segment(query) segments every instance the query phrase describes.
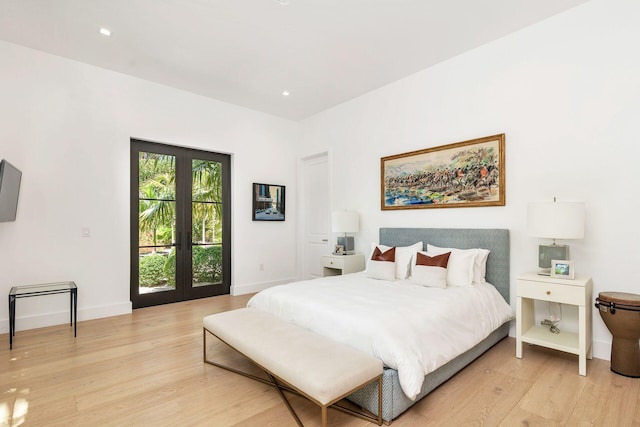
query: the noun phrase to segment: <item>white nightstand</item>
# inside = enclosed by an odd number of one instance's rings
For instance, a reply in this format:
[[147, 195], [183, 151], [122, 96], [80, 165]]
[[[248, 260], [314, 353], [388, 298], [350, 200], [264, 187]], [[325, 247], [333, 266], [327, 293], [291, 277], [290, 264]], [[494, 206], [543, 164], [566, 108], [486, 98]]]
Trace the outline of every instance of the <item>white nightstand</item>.
[[[592, 359], [592, 312], [591, 308], [592, 290], [592, 281], [590, 277], [576, 275], [575, 280], [560, 279], [539, 275], [535, 273], [526, 273], [517, 278], [516, 336], [516, 358], [522, 358], [523, 341], [529, 343], [579, 355], [579, 374], [586, 376], [586, 359]], [[550, 332], [549, 328], [535, 323], [534, 310], [534, 300], [547, 301], [578, 306], [579, 316], [578, 323], [579, 333], [562, 331], [557, 334]]]
[[323, 277], [339, 275], [357, 272], [364, 270], [365, 266], [364, 254], [354, 254], [352, 255], [324, 255], [321, 257], [321, 261], [323, 268]]

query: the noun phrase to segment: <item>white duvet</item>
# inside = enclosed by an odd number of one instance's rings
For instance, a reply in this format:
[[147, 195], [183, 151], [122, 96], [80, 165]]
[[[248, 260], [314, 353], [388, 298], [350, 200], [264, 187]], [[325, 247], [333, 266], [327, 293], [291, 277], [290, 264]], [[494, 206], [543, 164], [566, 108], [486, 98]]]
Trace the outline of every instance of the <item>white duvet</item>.
[[367, 278], [364, 273], [352, 274], [305, 281], [273, 287], [258, 293], [248, 302], [248, 306], [259, 308], [320, 334], [353, 347], [381, 359], [386, 366], [398, 370], [400, 386], [407, 397], [414, 400], [421, 389], [425, 375], [433, 371], [480, 342], [503, 323], [513, 318], [512, 310], [495, 288], [490, 283], [468, 287], [428, 288], [405, 281], [390, 282]]

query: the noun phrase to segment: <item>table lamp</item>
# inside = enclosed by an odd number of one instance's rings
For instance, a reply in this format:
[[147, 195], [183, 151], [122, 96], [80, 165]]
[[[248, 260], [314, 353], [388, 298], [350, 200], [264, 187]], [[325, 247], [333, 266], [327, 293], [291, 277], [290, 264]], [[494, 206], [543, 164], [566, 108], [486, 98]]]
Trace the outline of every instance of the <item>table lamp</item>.
[[344, 237], [341, 236], [337, 238], [337, 245], [343, 246], [343, 255], [355, 254], [354, 245], [354, 236], [347, 236], [347, 233], [354, 233], [359, 231], [359, 216], [357, 212], [344, 210], [346, 211], [337, 211], [332, 213], [332, 232], [340, 233], [344, 233]]
[[580, 239], [584, 237], [585, 207], [584, 202], [558, 202], [555, 197], [553, 202], [539, 202], [529, 203], [527, 213], [527, 231], [530, 236], [553, 240], [552, 245], [539, 245], [538, 265], [541, 270], [537, 274], [550, 276], [551, 260], [569, 260], [569, 247], [565, 245], [556, 245], [556, 239]]

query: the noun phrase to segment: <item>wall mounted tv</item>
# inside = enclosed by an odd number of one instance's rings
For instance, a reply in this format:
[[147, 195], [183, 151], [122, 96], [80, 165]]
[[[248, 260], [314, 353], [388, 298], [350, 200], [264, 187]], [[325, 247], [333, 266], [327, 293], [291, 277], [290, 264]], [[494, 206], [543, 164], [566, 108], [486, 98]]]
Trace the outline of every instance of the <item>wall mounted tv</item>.
[[4, 159], [0, 163], [0, 222], [15, 221], [16, 217], [18, 198], [22, 172]]

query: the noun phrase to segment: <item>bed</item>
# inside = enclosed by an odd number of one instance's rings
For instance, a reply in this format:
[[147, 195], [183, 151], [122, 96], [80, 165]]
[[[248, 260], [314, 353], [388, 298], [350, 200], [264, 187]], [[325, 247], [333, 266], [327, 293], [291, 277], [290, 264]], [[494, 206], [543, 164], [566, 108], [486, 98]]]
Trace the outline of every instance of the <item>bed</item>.
[[[486, 281], [490, 284], [463, 289], [448, 288], [449, 298], [457, 292], [466, 292], [480, 303], [464, 309], [455, 304], [445, 303], [446, 310], [437, 301], [442, 290], [428, 291], [404, 281], [386, 282], [368, 278], [365, 273], [359, 273], [296, 283], [268, 289], [254, 296], [248, 305], [268, 311], [305, 328], [349, 344], [380, 358], [385, 364], [383, 379], [383, 420], [390, 422], [507, 335], [512, 314], [509, 304], [509, 231], [502, 229], [439, 229], [417, 228], [380, 228], [379, 244], [394, 247], [407, 247], [421, 240], [426, 251], [428, 245], [463, 249], [484, 248], [491, 251], [486, 263]], [[453, 316], [459, 324], [471, 308], [478, 315], [489, 310], [476, 308], [484, 304], [495, 305], [489, 298], [500, 299], [500, 295], [507, 303], [499, 302], [501, 314], [478, 322], [465, 322], [482, 324], [482, 331], [468, 331], [473, 344], [463, 346], [452, 339], [451, 349], [445, 345], [444, 326], [436, 326], [447, 316]], [[351, 401], [377, 415], [377, 387], [366, 387], [347, 397]], [[414, 331], [416, 325], [425, 323], [422, 311], [431, 313], [435, 316], [429, 340], [423, 339], [423, 331]], [[386, 322], [394, 316], [403, 318], [400, 327], [387, 331]], [[409, 343], [396, 346], [401, 338]], [[359, 322], [354, 322], [349, 316], [355, 316]], [[445, 319], [452, 324], [454, 319]]]

